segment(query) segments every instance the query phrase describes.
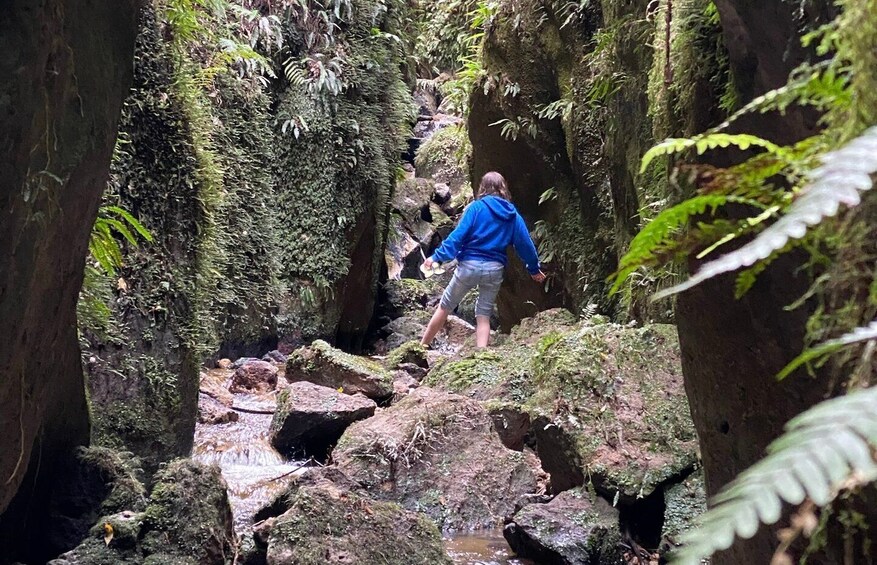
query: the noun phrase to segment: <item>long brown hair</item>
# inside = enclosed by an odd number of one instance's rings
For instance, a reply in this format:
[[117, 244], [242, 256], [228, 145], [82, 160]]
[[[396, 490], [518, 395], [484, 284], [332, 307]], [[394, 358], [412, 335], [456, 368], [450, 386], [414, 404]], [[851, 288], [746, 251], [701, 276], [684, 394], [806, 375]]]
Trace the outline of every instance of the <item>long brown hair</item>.
[[479, 199], [485, 196], [492, 195], [502, 198], [508, 201], [512, 200], [505, 178], [498, 172], [492, 171], [485, 174], [482, 178], [478, 189], [477, 198]]

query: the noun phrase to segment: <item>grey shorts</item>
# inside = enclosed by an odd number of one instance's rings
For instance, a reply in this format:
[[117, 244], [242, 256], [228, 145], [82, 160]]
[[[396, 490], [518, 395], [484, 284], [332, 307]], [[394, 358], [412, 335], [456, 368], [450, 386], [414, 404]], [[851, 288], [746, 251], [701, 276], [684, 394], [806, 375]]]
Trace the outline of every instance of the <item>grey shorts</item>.
[[503, 280], [504, 266], [498, 262], [463, 261], [459, 263], [450, 283], [443, 293], [440, 304], [443, 309], [451, 311], [456, 308], [471, 289], [478, 287], [478, 296], [475, 309], [475, 315], [488, 317], [492, 315], [496, 298]]

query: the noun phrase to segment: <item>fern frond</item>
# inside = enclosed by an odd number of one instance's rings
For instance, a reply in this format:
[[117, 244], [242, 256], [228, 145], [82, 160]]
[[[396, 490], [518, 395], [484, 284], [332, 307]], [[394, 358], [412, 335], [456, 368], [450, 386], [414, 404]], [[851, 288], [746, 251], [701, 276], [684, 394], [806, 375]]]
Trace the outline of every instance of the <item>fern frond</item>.
[[671, 563], [678, 565], [699, 565], [704, 558], [731, 546], [736, 536], [745, 539], [751, 538], [762, 524], [773, 524], [781, 518], [783, 501], [797, 506], [808, 498], [821, 507], [828, 504], [852, 481], [856, 484], [865, 484], [877, 479], [877, 466], [871, 454], [873, 448], [877, 448], [877, 388], [855, 391], [846, 396], [825, 401], [809, 409], [789, 422], [783, 435], [768, 446], [766, 457], [746, 470], [720, 491], [712, 501], [713, 507], [700, 517], [699, 526], [680, 537], [683, 547], [671, 556]]
[[819, 224], [824, 218], [834, 216], [842, 204], [852, 208], [860, 203], [860, 192], [870, 190], [874, 184], [870, 176], [877, 171], [877, 125], [841, 148], [822, 156], [823, 165], [808, 173], [809, 183], [802, 188], [781, 218], [763, 231], [752, 241], [736, 250], [702, 266], [697, 273], [683, 283], [664, 290], [654, 295], [656, 300], [687, 290], [715, 276], [749, 266], [768, 257], [774, 252], [785, 246], [790, 240], [804, 238], [809, 227]]
[[642, 229], [631, 242], [628, 251], [620, 261], [618, 269], [609, 279], [614, 281], [610, 294], [617, 292], [629, 275], [640, 267], [650, 263], [656, 258], [656, 254], [673, 241], [672, 237], [681, 229], [687, 225], [691, 217], [703, 214], [709, 210], [712, 214], [720, 206], [730, 203], [739, 203], [760, 207], [764, 207], [756, 201], [731, 195], [715, 194], [708, 194], [694, 197], [663, 211]]
[[642, 158], [641, 173], [645, 172], [651, 162], [657, 157], [677, 153], [694, 147], [699, 155], [713, 149], [734, 146], [742, 150], [746, 150], [753, 146], [762, 147], [772, 154], [782, 155], [782, 148], [772, 142], [750, 134], [731, 134], [715, 132], [696, 136], [689, 138], [669, 138], [649, 149]]
[[816, 360], [835, 352], [846, 346], [866, 341], [877, 340], [877, 320], [871, 322], [868, 326], [858, 328], [838, 338], [830, 340], [808, 349], [802, 353], [792, 361], [777, 374], [777, 379], [782, 380], [803, 364]]

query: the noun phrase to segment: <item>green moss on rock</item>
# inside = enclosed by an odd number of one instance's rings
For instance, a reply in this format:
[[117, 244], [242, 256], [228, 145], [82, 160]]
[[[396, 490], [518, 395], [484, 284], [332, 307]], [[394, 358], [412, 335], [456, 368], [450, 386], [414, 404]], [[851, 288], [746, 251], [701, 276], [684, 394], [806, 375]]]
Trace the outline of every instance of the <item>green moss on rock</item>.
[[308, 347], [301, 348], [292, 353], [287, 362], [285, 377], [289, 382], [308, 381], [319, 385], [342, 390], [348, 394], [362, 393], [373, 399], [384, 399], [393, 394], [393, 375], [378, 362], [367, 358], [349, 354], [333, 347], [324, 341], [316, 340]]
[[303, 486], [290, 496], [291, 509], [274, 520], [268, 539], [267, 560], [268, 564], [296, 563], [302, 565], [321, 565], [327, 563], [383, 563], [389, 565], [450, 565], [450, 561], [443, 548], [440, 535], [434, 524], [425, 516], [404, 510], [397, 503], [377, 502], [354, 492], [339, 490], [331, 486], [316, 487]]

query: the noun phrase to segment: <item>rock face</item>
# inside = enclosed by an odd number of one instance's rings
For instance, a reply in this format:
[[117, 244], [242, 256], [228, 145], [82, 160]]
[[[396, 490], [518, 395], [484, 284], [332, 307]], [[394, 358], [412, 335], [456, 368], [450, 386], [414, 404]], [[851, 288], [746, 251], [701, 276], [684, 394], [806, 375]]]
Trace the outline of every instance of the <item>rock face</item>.
[[[489, 351], [471, 353], [459, 361], [448, 362], [434, 369], [426, 378], [426, 385], [439, 386], [484, 400], [493, 414], [506, 410], [529, 415], [533, 440], [545, 471], [551, 475], [551, 491], [557, 493], [583, 484], [587, 475], [600, 493], [612, 500], [617, 495], [625, 504], [652, 493], [665, 482], [686, 474], [696, 464], [696, 440], [683, 387], [677, 339], [673, 326], [657, 325], [635, 328], [606, 323], [576, 322], [557, 311], [546, 311], [515, 330], [506, 342]], [[523, 441], [519, 431], [515, 440]]]
[[[158, 564], [224, 565], [233, 554], [232, 516], [228, 501], [225, 484], [218, 467], [204, 465], [188, 460], [178, 460], [171, 463], [154, 477], [158, 480], [143, 511], [126, 510], [102, 517], [91, 529], [87, 538], [75, 549], [50, 562], [54, 565], [102, 565], [110, 563]], [[107, 543], [109, 531], [113, 535]]]
[[379, 364], [370, 360], [345, 353], [332, 347], [324, 341], [316, 340], [311, 346], [298, 349], [289, 358], [286, 368], [285, 378], [291, 383], [305, 381], [335, 389], [340, 389], [347, 394], [361, 393], [370, 398], [380, 400], [388, 398], [393, 392], [393, 379], [391, 374]]
[[263, 393], [276, 389], [277, 384], [278, 370], [275, 366], [268, 362], [259, 360], [255, 360], [247, 363], [238, 368], [233, 375], [229, 391], [234, 392]]
[[423, 515], [407, 511], [393, 503], [373, 501], [362, 494], [326, 481], [292, 487], [279, 506], [265, 522], [257, 533], [265, 547], [267, 565], [284, 565], [292, 563], [302, 565], [383, 563], [389, 565], [451, 565], [450, 561], [443, 548], [440, 535], [434, 524]]
[[[0, 33], [4, 54], [0, 67], [0, 241], [0, 426], [4, 443], [0, 455], [0, 555], [15, 560], [19, 547], [33, 547], [39, 538], [37, 532], [24, 532], [24, 524], [42, 523], [56, 469], [73, 460], [75, 447], [89, 442], [89, 419], [76, 328], [75, 308], [82, 282], [89, 237], [108, 173], [110, 159], [115, 143], [121, 105], [131, 81], [138, 1], [79, 3], [66, 0], [36, 5], [26, 0], [4, 2]], [[11, 507], [12, 500], [22, 484], [28, 485]]]
[[562, 492], [549, 502], [544, 504], [533, 503], [526, 506], [516, 514], [504, 528], [503, 534], [518, 556], [532, 559], [538, 562], [553, 565], [623, 565], [625, 561], [620, 547], [619, 520], [618, 512], [602, 499], [590, 500], [588, 494], [578, 490]]
[[277, 408], [271, 426], [271, 442], [280, 452], [290, 456], [312, 456], [320, 460], [325, 460], [331, 448], [349, 425], [356, 421], [370, 417], [375, 413], [376, 405], [373, 401], [360, 394], [350, 395], [340, 393], [333, 389], [303, 381], [294, 383], [280, 393], [277, 402]]
[[395, 501], [409, 509], [423, 511], [446, 530], [464, 530], [494, 526], [513, 509], [517, 498], [537, 490], [537, 464], [531, 456], [505, 448], [493, 430], [490, 418], [478, 402], [453, 394], [418, 387], [396, 404], [381, 411], [372, 418], [352, 425], [339, 440], [333, 455], [339, 469], [377, 498]]

